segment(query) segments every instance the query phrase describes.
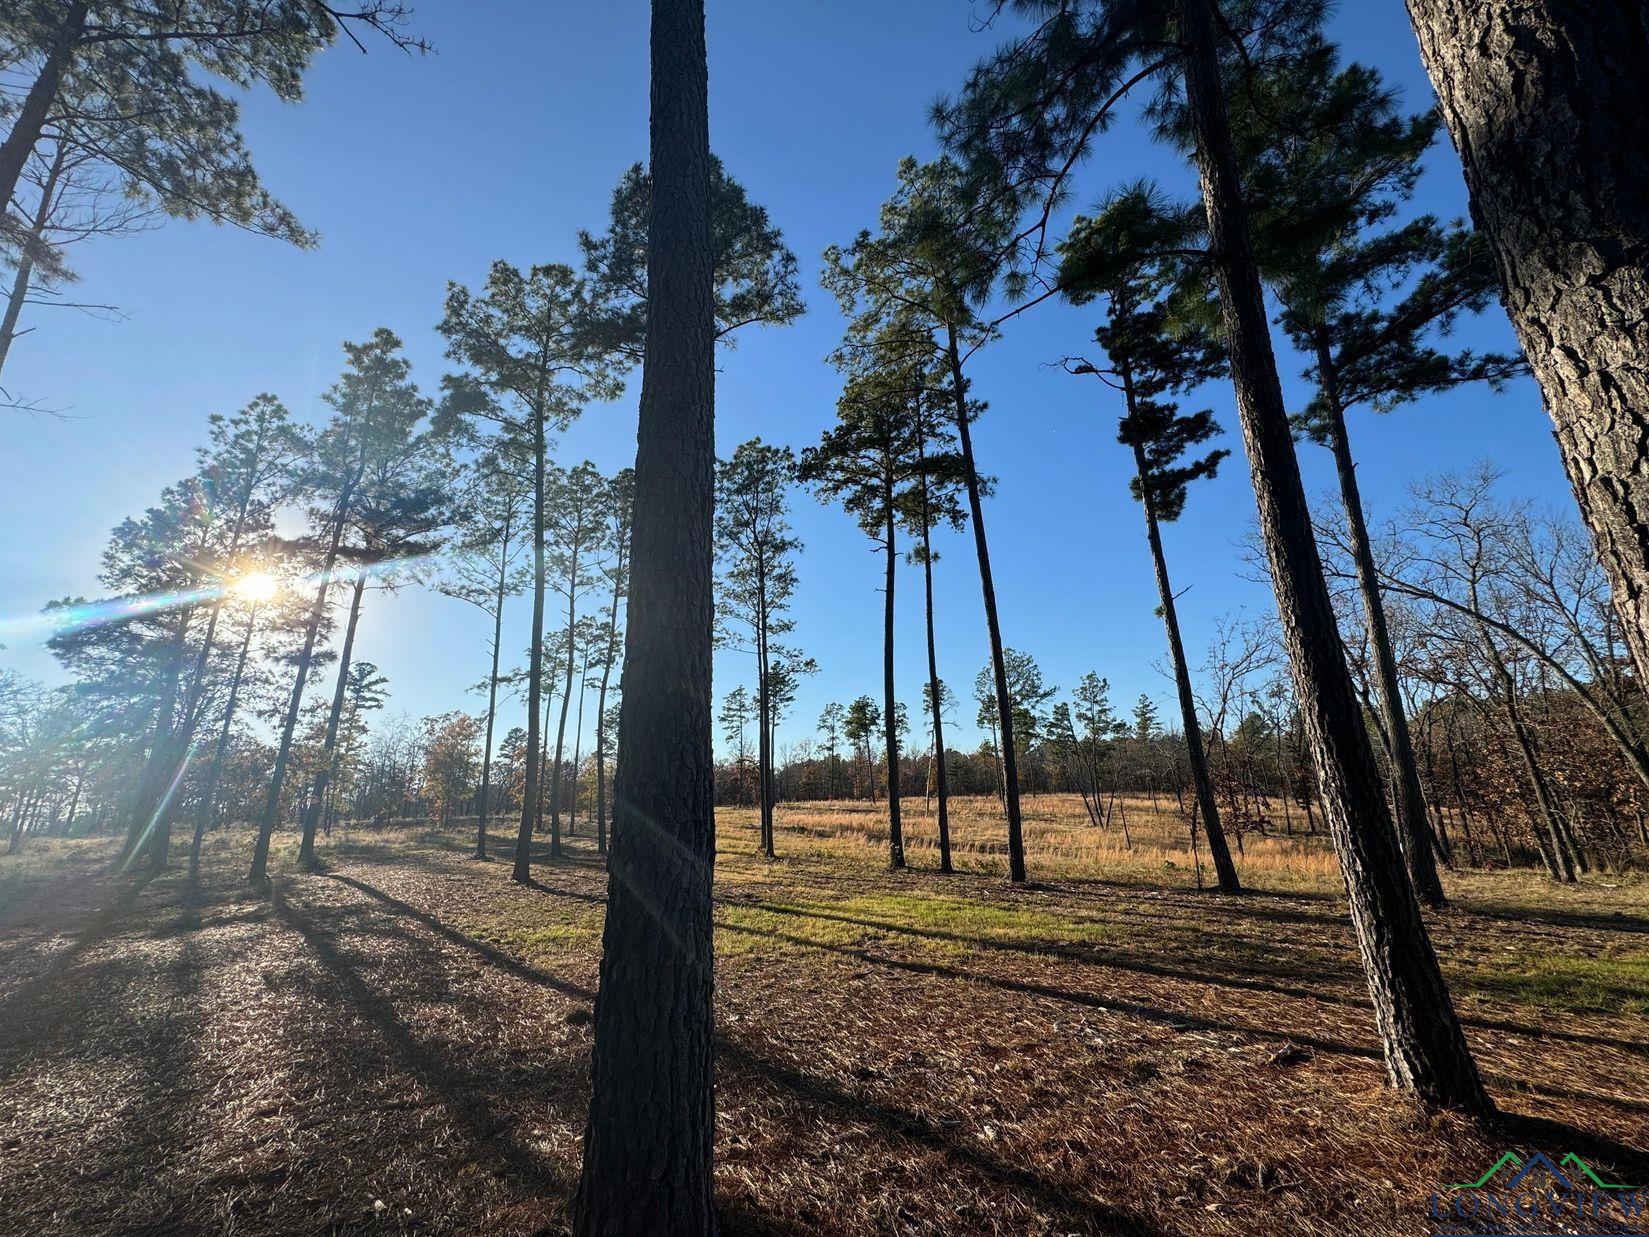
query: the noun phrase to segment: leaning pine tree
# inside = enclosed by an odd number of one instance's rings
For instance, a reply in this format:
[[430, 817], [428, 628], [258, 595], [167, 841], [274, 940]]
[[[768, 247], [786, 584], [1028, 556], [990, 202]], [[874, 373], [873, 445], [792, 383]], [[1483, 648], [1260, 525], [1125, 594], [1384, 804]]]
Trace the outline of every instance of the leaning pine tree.
[[1177, 264], [1154, 261], [1152, 251], [1179, 251], [1195, 230], [1187, 212], [1159, 201], [1148, 186], [1137, 185], [1113, 196], [1094, 219], [1078, 218], [1065, 245], [1059, 283], [1077, 304], [1102, 294], [1109, 304], [1110, 318], [1095, 334], [1109, 361], [1066, 360], [1070, 372], [1096, 376], [1122, 395], [1124, 411], [1117, 438], [1131, 450], [1136, 470], [1130, 488], [1142, 507], [1173, 670], [1196, 803], [1221, 892], [1238, 893], [1241, 884], [1223, 830], [1201, 733], [1177, 611], [1162, 542], [1160, 524], [1177, 520], [1183, 511], [1190, 483], [1213, 476], [1229, 451], [1220, 448], [1187, 460], [1185, 454], [1221, 432], [1210, 410], [1182, 414], [1174, 398], [1226, 372], [1221, 343], [1198, 324], [1196, 315], [1175, 315], [1171, 303], [1175, 277], [1186, 273]]
[[1239, 164], [1228, 121], [1221, 54], [1241, 55], [1254, 69], [1293, 54], [1313, 38], [1321, 6], [1233, 0], [1216, 13], [1212, 0], [1185, 0], [1166, 6], [1135, 0], [1086, 0], [1061, 7], [1046, 22], [975, 70], [960, 101], [941, 105], [937, 118], [946, 142], [966, 156], [978, 190], [993, 198], [1015, 198], [1034, 218], [1024, 235], [1034, 264], [1046, 256], [1042, 242], [1069, 175], [1130, 86], [1156, 78], [1164, 84], [1152, 113], [1189, 133], [1197, 165], [1241, 426], [1293, 679], [1345, 882], [1390, 1077], [1394, 1085], [1429, 1105], [1486, 1114], [1493, 1109], [1466, 1044], [1408, 877], [1347, 665], [1315, 541], [1272, 347], [1259, 267], [1254, 255]]

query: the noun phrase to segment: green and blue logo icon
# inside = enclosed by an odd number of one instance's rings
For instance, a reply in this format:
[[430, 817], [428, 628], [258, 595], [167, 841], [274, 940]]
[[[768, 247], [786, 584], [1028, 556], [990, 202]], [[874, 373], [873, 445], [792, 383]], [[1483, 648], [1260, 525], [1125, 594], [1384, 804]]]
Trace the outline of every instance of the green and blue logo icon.
[[1508, 1150], [1475, 1181], [1448, 1185], [1430, 1196], [1427, 1217], [1440, 1226], [1435, 1230], [1437, 1237], [1551, 1237], [1570, 1233], [1609, 1234], [1613, 1237], [1649, 1237], [1649, 1190], [1609, 1180], [1578, 1155], [1569, 1152], [1556, 1161], [1541, 1151], [1522, 1157]]

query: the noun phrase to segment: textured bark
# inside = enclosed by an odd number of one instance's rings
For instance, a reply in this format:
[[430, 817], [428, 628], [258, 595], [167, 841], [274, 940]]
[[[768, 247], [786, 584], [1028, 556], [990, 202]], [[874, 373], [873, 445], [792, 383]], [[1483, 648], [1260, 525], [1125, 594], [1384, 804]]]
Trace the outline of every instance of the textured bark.
[[703, 0], [654, 0], [652, 11], [651, 168], [647, 320], [635, 478], [631, 603], [626, 637], [607, 910], [594, 1028], [593, 1089], [573, 1221], [579, 1237], [713, 1233], [712, 890], [714, 811], [711, 680], [714, 460], [714, 340], [707, 86]]
[[1408, 0], [1409, 13], [1450, 134], [1463, 162], [1475, 220], [1496, 253], [1508, 311], [1545, 398], [1568, 475], [1605, 567], [1640, 680], [1649, 681], [1649, 128], [1649, 9], [1637, 0]]
[[541, 761], [540, 714], [543, 666], [542, 648], [545, 602], [545, 532], [544, 509], [546, 452], [543, 403], [541, 398], [534, 404], [534, 488], [533, 549], [534, 565], [532, 643], [530, 648], [527, 708], [527, 731], [524, 752], [523, 796], [512, 879], [522, 884], [531, 883], [531, 842], [539, 809], [539, 778]]
[[895, 686], [894, 639], [896, 552], [896, 512], [891, 483], [884, 495], [886, 518], [885, 612], [884, 617], [884, 716], [888, 775], [889, 866], [899, 870], [906, 866], [903, 844], [899, 776], [900, 764]]
[[[1133, 447], [1154, 570], [1174, 674], [1182, 726], [1200, 816], [1221, 892], [1240, 893], [1241, 885], [1220, 820], [1217, 803], [1200, 728], [1175, 602], [1160, 536], [1159, 524], [1149, 484], [1149, 471], [1143, 447], [1136, 443]], [[1128, 396], [1132, 413], [1132, 384], [1128, 383]]]
[[73, 57], [73, 52], [87, 22], [89, 7], [88, 0], [73, 0], [64, 13], [64, 20], [37, 77], [26, 94], [4, 142], [0, 144], [0, 215], [9, 209], [28, 159], [40, 139], [52, 107], [57, 100], [63, 76]]
[[1241, 426], [1292, 676], [1320, 782], [1325, 814], [1339, 859], [1389, 1075], [1394, 1085], [1428, 1105], [1487, 1115], [1493, 1110], [1468, 1049], [1406, 873], [1348, 671], [1315, 541], [1276, 366], [1220, 81], [1211, 0], [1179, 0], [1186, 90]]
[[959, 439], [964, 462], [964, 473], [987, 622], [1000, 731], [999, 759], [1003, 800], [1007, 817], [1009, 871], [1012, 882], [1023, 883], [1027, 878], [1024, 851], [1016, 753], [1013, 744], [1013, 721], [995, 593], [966, 403], [966, 391], [955, 327], [947, 327], [947, 352]]
[[1431, 907], [1443, 907], [1446, 903], [1433, 852], [1433, 844], [1419, 772], [1399, 682], [1397, 668], [1350, 446], [1333, 355], [1326, 339], [1318, 337], [1316, 356], [1329, 436], [1372, 658], [1376, 691], [1391, 768], [1395, 822], [1410, 878], [1420, 899]]
[[336, 765], [337, 739], [347, 692], [348, 678], [366, 581], [365, 574], [360, 574], [355, 581], [345, 636], [338, 663], [336, 683], [323, 741], [322, 761], [303, 822], [299, 856], [300, 866], [309, 871], [316, 871], [315, 837]]

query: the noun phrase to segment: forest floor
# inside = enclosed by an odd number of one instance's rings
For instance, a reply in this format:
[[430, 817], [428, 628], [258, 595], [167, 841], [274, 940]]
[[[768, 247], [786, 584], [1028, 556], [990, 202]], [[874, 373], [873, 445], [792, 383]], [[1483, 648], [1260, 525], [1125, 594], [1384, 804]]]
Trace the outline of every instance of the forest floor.
[[[748, 812], [723, 815], [718, 866], [718, 1190], [727, 1234], [1424, 1234], [1432, 1193], [1479, 1177], [1506, 1150], [1580, 1154], [1608, 1180], [1649, 1184], [1649, 881], [1613, 875], [1558, 889], [1528, 871], [1451, 877], [1452, 907], [1430, 921], [1487, 1084], [1512, 1121], [1494, 1132], [1412, 1110], [1386, 1087], [1358, 961], [1337, 889], [1312, 858], [1273, 881], [1257, 858], [1246, 874], [1261, 890], [1236, 898], [1196, 892], [1185, 869], [1157, 857], [1101, 880], [1049, 866], [1028, 889], [1007, 886], [989, 849], [963, 849], [961, 873], [940, 877], [918, 838], [910, 872], [885, 870], [869, 804], [781, 813], [776, 861], [756, 856]], [[214, 834], [198, 875], [111, 876], [109, 841], [42, 842], [0, 863], [0, 1231], [8, 1234], [426, 1232], [513, 1234], [563, 1231], [581, 1143], [605, 876], [588, 838], [575, 838], [532, 888], [511, 883], [508, 862], [469, 860], [470, 837], [408, 828], [333, 834], [322, 876], [296, 873], [283, 835], [270, 891], [245, 886], [246, 833]]]

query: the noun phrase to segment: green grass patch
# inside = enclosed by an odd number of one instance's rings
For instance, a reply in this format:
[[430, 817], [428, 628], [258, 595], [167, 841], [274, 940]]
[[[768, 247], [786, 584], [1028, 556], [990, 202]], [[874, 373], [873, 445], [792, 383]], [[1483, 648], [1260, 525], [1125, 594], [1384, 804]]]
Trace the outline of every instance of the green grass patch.
[[1525, 951], [1507, 956], [1502, 963], [1492, 968], [1479, 968], [1465, 975], [1463, 987], [1478, 994], [1504, 998], [1552, 1012], [1649, 1015], [1649, 953], [1630, 953], [1609, 957], [1585, 957], [1547, 952]]

